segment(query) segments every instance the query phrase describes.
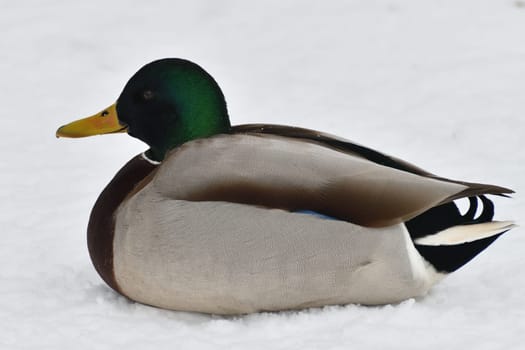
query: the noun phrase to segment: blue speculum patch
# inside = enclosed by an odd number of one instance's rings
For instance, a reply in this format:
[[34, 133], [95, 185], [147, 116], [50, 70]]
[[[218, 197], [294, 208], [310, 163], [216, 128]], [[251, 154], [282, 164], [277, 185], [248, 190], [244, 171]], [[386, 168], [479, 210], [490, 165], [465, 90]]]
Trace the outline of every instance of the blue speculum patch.
[[308, 210], [300, 210], [295, 212], [296, 213], [305, 214], [313, 216], [318, 218], [330, 220], [337, 220], [337, 219], [330, 216], [325, 215], [314, 211]]

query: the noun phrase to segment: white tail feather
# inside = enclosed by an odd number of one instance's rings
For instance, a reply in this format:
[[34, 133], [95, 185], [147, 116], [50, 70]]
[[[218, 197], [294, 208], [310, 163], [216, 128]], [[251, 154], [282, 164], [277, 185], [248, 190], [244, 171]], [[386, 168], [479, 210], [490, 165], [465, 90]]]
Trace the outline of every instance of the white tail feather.
[[510, 229], [517, 226], [511, 221], [493, 221], [479, 224], [464, 225], [454, 226], [442, 231], [416, 239], [414, 242], [419, 245], [435, 246], [444, 245], [455, 245], [470, 242], [489, 237]]

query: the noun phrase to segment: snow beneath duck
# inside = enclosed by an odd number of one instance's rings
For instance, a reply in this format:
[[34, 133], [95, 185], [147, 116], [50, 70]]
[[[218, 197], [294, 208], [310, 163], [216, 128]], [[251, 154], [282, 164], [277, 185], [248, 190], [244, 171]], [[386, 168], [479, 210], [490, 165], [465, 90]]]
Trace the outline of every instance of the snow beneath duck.
[[73, 2], [47, 0], [4, 3], [0, 15], [0, 68], [2, 99], [0, 181], [1, 186], [0, 305], [0, 349], [333, 349], [522, 349], [525, 338], [525, 275], [523, 271], [525, 240], [521, 227], [512, 230], [471, 263], [442, 282], [425, 298], [382, 307], [341, 306], [295, 312], [267, 313], [231, 318], [167, 311], [130, 302], [105, 286], [91, 265], [86, 249], [85, 230], [91, 206], [103, 187], [127, 160], [144, 150], [145, 145], [122, 134], [78, 140], [55, 139], [54, 132], [61, 124], [99, 111], [114, 102], [129, 77], [143, 64], [160, 57], [184, 57], [199, 63], [212, 74], [224, 89], [233, 123], [265, 122], [298, 125], [336, 134], [405, 159], [443, 176], [509, 186], [518, 192], [513, 199], [496, 199], [498, 218], [522, 221], [525, 208], [525, 153], [522, 148], [525, 131], [525, 2], [521, 0], [491, 1], [487, 0], [443, 1], [390, 0], [321, 2], [317, 1], [152, 1], [148, 2], [100, 1]]

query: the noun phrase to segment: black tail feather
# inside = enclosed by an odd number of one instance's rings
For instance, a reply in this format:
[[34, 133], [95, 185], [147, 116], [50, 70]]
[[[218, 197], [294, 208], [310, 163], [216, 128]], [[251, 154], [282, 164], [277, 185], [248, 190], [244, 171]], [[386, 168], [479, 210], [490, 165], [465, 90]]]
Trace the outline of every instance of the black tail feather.
[[422, 256], [438, 271], [448, 273], [455, 271], [467, 263], [496, 240], [500, 236], [507, 231], [507, 230], [495, 235], [466, 243], [455, 245], [429, 246], [415, 244], [415, 247], [421, 256]]
[[476, 197], [469, 197], [469, 208], [467, 212], [463, 216], [464, 218], [470, 220], [474, 220], [475, 215], [478, 207], [478, 202]]
[[[433, 234], [453, 226], [461, 225], [476, 224], [491, 221], [494, 215], [494, 205], [490, 199], [483, 195], [476, 197], [469, 197], [469, 208], [463, 216], [454, 202], [446, 203], [430, 209], [405, 223], [412, 239], [414, 240], [418, 238]], [[478, 197], [484, 207], [481, 213], [476, 219], [475, 216], [478, 208]]]
[[[492, 221], [494, 214], [494, 205], [490, 199], [483, 195], [475, 197], [469, 197], [469, 208], [463, 216], [454, 202], [443, 204], [429, 210], [411, 220], [406, 222], [406, 226], [413, 240], [442, 231], [452, 226], [478, 224]], [[456, 270], [468, 262], [497, 239], [504, 232], [488, 237], [470, 242], [453, 245], [441, 245], [435, 246], [414, 244], [419, 253], [439, 271], [448, 273]], [[475, 217], [480, 200], [483, 208], [480, 214], [477, 218]]]
[[475, 223], [487, 222], [492, 221], [494, 214], [494, 206], [493, 202], [483, 195], [479, 196], [483, 204], [483, 210], [479, 217], [475, 220], [477, 222]]

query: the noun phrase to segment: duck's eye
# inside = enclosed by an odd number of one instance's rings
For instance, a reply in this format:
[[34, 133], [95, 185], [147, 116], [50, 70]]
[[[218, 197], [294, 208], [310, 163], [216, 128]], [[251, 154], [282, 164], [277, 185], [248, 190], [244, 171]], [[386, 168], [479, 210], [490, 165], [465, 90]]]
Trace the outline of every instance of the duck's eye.
[[143, 99], [147, 101], [152, 99], [154, 96], [153, 92], [150, 90], [145, 90], [142, 94]]

